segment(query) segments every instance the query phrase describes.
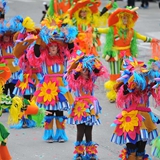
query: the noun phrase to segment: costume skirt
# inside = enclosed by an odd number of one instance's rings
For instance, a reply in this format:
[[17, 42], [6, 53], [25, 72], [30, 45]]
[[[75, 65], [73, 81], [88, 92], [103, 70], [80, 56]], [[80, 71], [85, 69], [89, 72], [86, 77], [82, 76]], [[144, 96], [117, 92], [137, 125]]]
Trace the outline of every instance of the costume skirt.
[[132, 143], [134, 144], [139, 141], [142, 140], [142, 141], [146, 141], [149, 143], [158, 136], [157, 128], [155, 124], [157, 119], [153, 114], [150, 109], [145, 107], [146, 108], [141, 111], [139, 110], [125, 109], [117, 116], [112, 125], [113, 126], [115, 126], [115, 130], [112, 136], [111, 141], [115, 143], [120, 145], [128, 143]]
[[77, 97], [75, 100], [74, 104], [72, 106], [71, 111], [70, 109], [69, 114], [68, 121], [67, 119], [68, 124], [74, 124], [78, 125], [79, 124], [83, 124], [83, 123], [87, 125], [98, 125], [100, 124], [99, 113], [101, 113], [101, 108], [98, 101], [95, 97], [86, 95], [86, 96]]

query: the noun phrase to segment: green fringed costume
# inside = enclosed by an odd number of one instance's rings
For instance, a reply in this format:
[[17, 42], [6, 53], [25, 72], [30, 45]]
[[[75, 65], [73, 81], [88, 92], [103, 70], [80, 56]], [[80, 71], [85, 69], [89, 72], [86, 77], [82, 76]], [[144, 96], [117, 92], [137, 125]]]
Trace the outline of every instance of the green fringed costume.
[[[151, 42], [152, 39], [142, 35], [133, 29], [134, 24], [138, 18], [138, 16], [136, 12], [128, 9], [124, 9], [118, 8], [120, 9], [115, 10], [110, 16], [108, 20], [108, 28], [97, 28], [98, 32], [106, 34], [106, 42], [104, 47], [103, 56], [108, 63], [109, 61], [110, 71], [110, 80], [105, 83], [105, 88], [110, 91], [106, 93], [106, 95], [110, 102], [115, 102], [116, 98], [116, 93], [114, 90], [114, 85], [116, 84], [116, 80], [120, 77], [120, 70], [122, 70], [121, 65], [124, 58], [127, 57], [131, 56], [136, 57], [138, 53], [137, 40], [138, 39], [140, 39], [146, 42]], [[125, 16], [128, 18], [127, 21], [128, 24], [124, 25], [122, 20], [118, 18]]]

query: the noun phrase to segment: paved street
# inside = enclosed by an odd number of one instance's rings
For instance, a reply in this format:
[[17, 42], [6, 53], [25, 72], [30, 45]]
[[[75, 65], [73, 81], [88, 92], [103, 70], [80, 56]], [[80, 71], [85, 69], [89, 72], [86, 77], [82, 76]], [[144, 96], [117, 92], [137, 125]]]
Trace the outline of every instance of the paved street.
[[[76, 130], [75, 126], [67, 125], [66, 127], [66, 131], [69, 138], [69, 141], [65, 143], [53, 143], [49, 144], [43, 141], [42, 142], [43, 128], [23, 129], [19, 130], [9, 129], [10, 135], [8, 141], [8, 147], [13, 158], [13, 160], [71, 160], [73, 156], [74, 144], [76, 136]], [[118, 160], [118, 156], [120, 151], [123, 147], [114, 144], [110, 142], [111, 135], [114, 128], [110, 127], [111, 124], [115, 117], [120, 111], [113, 102], [113, 104], [108, 102], [105, 96], [105, 91], [103, 87], [103, 83], [98, 83], [99, 89], [96, 90], [96, 97], [98, 98], [103, 109], [101, 116], [102, 125], [98, 126], [95, 126], [93, 132], [93, 141], [99, 144], [98, 149], [98, 156], [100, 160]], [[150, 2], [149, 9], [139, 9], [138, 12], [140, 17], [135, 27], [136, 30], [140, 33], [151, 37], [160, 38], [160, 10], [158, 7], [158, 3]], [[43, 0], [8, 0], [9, 4], [9, 10], [5, 18], [9, 18], [16, 15], [31, 16], [38, 26], [42, 15], [41, 12], [44, 8], [43, 4]], [[150, 58], [151, 51], [150, 44], [144, 43], [141, 41], [139, 41], [139, 54], [138, 59], [146, 61]], [[6, 122], [8, 114], [6, 112], [1, 118], [0, 116], [0, 121], [7, 126]], [[157, 107], [152, 111], [160, 117], [160, 111]], [[122, 7], [126, 5], [126, 2], [118, 1], [118, 5]], [[150, 148], [151, 147], [147, 146], [147, 153], [150, 154]], [[104, 35], [101, 38], [103, 45], [104, 43]], [[140, 6], [140, 2], [136, 2], [136, 6]], [[103, 1], [102, 6], [106, 5], [106, 1]], [[107, 66], [107, 63], [102, 60], [105, 65]], [[154, 103], [149, 104], [153, 107]], [[49, 0], [45, 1], [49, 3]], [[153, 160], [157, 160], [155, 157]], [[160, 126], [159, 129], [160, 132]]]

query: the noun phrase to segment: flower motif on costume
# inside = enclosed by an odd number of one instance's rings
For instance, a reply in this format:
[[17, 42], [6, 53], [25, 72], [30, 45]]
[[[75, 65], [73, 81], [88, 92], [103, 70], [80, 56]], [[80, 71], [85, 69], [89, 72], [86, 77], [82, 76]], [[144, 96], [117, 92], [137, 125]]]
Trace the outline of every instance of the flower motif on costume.
[[74, 154], [78, 154], [77, 153], [79, 154], [83, 154], [84, 152], [85, 146], [83, 145], [79, 145], [81, 146], [75, 146]]
[[75, 105], [71, 114], [72, 117], [73, 115], [75, 122], [76, 120], [81, 121], [83, 117], [84, 118], [88, 116], [87, 115], [86, 110], [87, 110], [89, 106], [85, 103], [80, 101], [77, 101]]
[[19, 88], [21, 88], [22, 92], [25, 88], [26, 90], [28, 85], [28, 80], [29, 74], [24, 74], [24, 82], [21, 82], [19, 86]]
[[92, 146], [87, 146], [86, 148], [86, 152], [89, 154], [97, 154], [98, 153], [97, 149], [97, 145], [90, 145]]
[[42, 101], [45, 105], [52, 104], [50, 105], [55, 105], [56, 101], [57, 103], [59, 90], [58, 85], [58, 81], [54, 80], [55, 81], [51, 80], [53, 81], [44, 82], [44, 83], [39, 85], [39, 89], [35, 92], [35, 96], [37, 97], [37, 102], [42, 103]]
[[125, 149], [124, 149], [120, 152], [122, 153], [118, 156], [122, 159], [120, 160], [127, 160], [127, 150]]
[[133, 110], [128, 112], [126, 111], [122, 111], [122, 115], [121, 113], [117, 118], [119, 118], [115, 120], [114, 123], [117, 124], [117, 127], [115, 132], [120, 136], [124, 133], [124, 137], [128, 136], [132, 139], [134, 140], [136, 137], [136, 133], [140, 134], [139, 132], [142, 121], [142, 117], [138, 112], [137, 110]]

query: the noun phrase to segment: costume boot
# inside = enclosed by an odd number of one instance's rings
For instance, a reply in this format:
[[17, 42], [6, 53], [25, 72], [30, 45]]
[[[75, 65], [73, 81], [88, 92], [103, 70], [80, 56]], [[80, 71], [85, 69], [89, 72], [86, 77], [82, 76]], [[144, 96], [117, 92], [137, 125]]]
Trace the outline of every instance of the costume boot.
[[7, 146], [4, 146], [0, 145], [0, 160], [11, 160], [11, 157], [9, 152]]
[[63, 142], [68, 140], [68, 138], [65, 132], [65, 121], [66, 117], [64, 116], [58, 116], [60, 117], [56, 117], [56, 127], [57, 125], [56, 133], [54, 139], [59, 142]]
[[142, 156], [138, 156], [137, 158], [136, 156], [136, 160], [143, 160], [143, 157]]
[[73, 160], [81, 160], [85, 159], [85, 142], [83, 141], [79, 141], [75, 142], [75, 149], [73, 153], [75, 154]]
[[87, 160], [97, 160], [98, 159], [96, 154], [98, 153], [97, 149], [97, 145], [99, 145], [91, 141], [89, 142], [87, 142], [86, 145], [86, 156], [85, 156]]
[[133, 152], [128, 155], [128, 159], [126, 160], [136, 160], [136, 152]]
[[43, 140], [48, 141], [46, 142], [52, 143], [54, 140], [54, 136], [53, 125], [54, 121], [53, 116], [46, 116], [45, 119], [44, 128], [45, 130], [44, 131]]

